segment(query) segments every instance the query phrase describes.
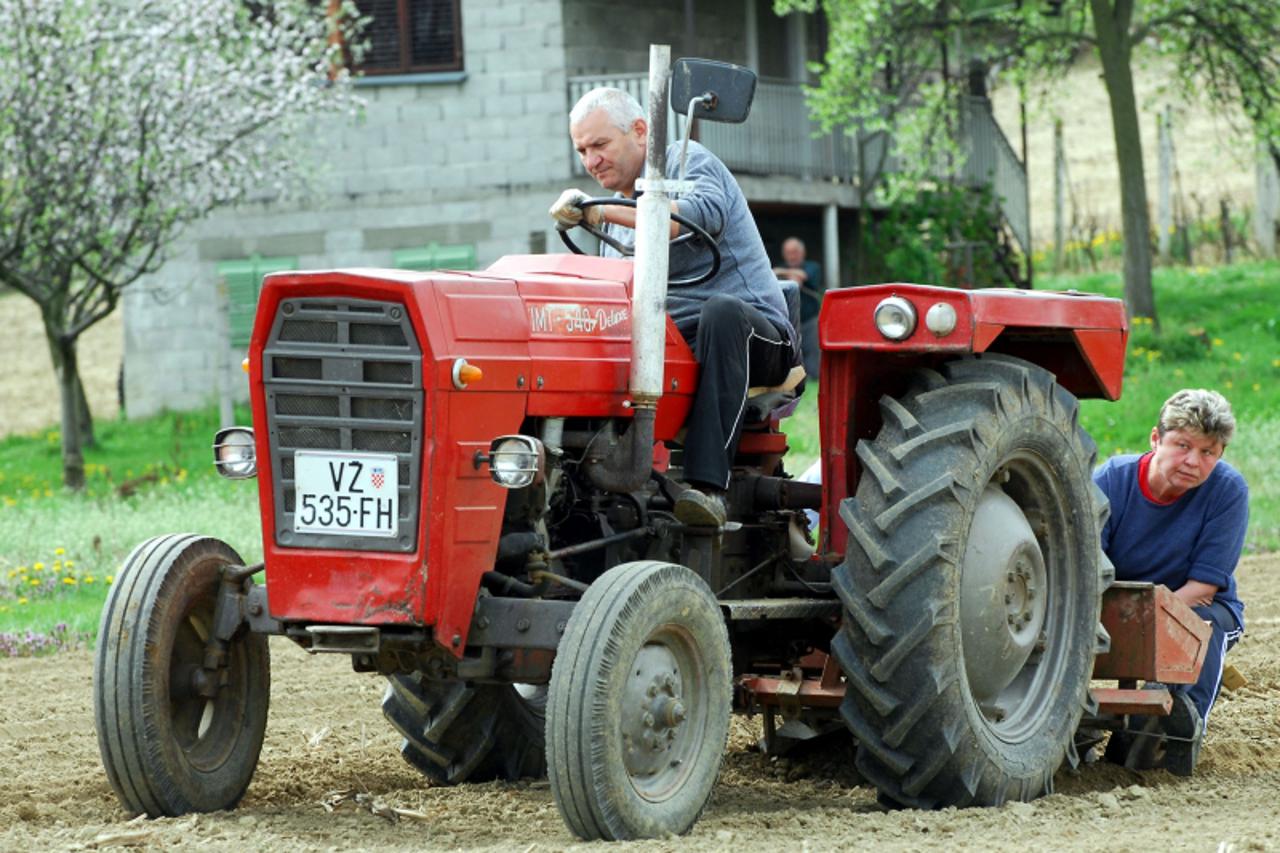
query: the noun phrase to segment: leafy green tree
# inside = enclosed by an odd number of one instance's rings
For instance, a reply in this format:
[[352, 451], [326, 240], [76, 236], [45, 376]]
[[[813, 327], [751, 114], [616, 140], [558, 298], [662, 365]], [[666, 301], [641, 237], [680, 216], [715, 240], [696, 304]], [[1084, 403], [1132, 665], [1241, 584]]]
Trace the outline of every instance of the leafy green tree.
[[898, 163], [933, 164], [955, 122], [956, 68], [964, 69], [967, 63], [1008, 68], [1018, 80], [1054, 80], [1085, 49], [1095, 50], [1101, 62], [1115, 140], [1125, 248], [1125, 296], [1131, 315], [1157, 319], [1151, 268], [1151, 228], [1145, 185], [1140, 128], [1132, 72], [1134, 55], [1143, 50], [1170, 58], [1184, 93], [1222, 107], [1238, 103], [1280, 163], [1280, 63], [1274, 46], [1280, 42], [1280, 4], [1222, 0], [1016, 0], [1012, 5], [984, 0], [776, 0], [777, 11], [824, 9], [829, 23], [828, 51], [819, 67], [821, 83], [811, 94], [811, 108], [827, 129], [844, 126], [881, 129], [893, 137]]
[[0, 281], [38, 303], [59, 384], [64, 481], [72, 489], [84, 485], [82, 440], [92, 440], [92, 425], [78, 371], [77, 342], [83, 332], [115, 310], [123, 288], [160, 266], [166, 249], [185, 226], [223, 205], [284, 194], [304, 172], [299, 137], [320, 115], [358, 107], [340, 67], [336, 31], [354, 19], [336, 2], [330, 9], [300, 0], [255, 4], [234, 0], [0, 0]]

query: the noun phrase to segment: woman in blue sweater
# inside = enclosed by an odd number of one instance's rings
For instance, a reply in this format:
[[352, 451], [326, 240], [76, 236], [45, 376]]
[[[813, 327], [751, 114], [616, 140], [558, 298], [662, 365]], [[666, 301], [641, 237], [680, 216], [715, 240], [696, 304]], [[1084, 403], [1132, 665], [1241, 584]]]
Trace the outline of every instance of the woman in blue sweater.
[[1186, 696], [1197, 712], [1190, 731], [1178, 734], [1198, 739], [1219, 691], [1225, 654], [1244, 633], [1243, 604], [1238, 597], [1234, 571], [1242, 551], [1248, 518], [1248, 488], [1243, 476], [1221, 458], [1236, 429], [1229, 401], [1214, 391], [1184, 388], [1165, 401], [1150, 437], [1150, 453], [1112, 457], [1097, 469], [1093, 478], [1111, 502], [1111, 515], [1102, 532], [1102, 548], [1115, 566], [1117, 579], [1164, 584], [1212, 626], [1210, 645], [1198, 682], [1170, 688]]

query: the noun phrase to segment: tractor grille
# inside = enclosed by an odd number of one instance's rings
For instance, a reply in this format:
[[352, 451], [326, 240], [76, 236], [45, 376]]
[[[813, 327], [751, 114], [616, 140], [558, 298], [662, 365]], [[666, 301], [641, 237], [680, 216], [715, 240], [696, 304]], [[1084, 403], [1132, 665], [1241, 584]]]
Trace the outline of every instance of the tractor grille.
[[[421, 351], [404, 308], [398, 304], [360, 300], [300, 299], [281, 302], [264, 355], [263, 368], [276, 522], [275, 539], [280, 546], [411, 552], [415, 547], [419, 506], [424, 405]], [[336, 536], [294, 532], [294, 453], [301, 450], [395, 453], [398, 461], [399, 503], [398, 534], [395, 538], [351, 535]]]

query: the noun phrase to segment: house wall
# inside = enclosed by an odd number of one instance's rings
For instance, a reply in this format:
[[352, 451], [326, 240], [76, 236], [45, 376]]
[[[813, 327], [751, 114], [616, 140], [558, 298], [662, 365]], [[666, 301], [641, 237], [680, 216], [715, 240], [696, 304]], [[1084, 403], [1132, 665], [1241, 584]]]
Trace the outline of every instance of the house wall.
[[550, 202], [572, 180], [565, 122], [568, 109], [561, 0], [462, 0], [465, 77], [460, 80], [361, 84], [359, 92], [368, 104], [361, 119], [330, 119], [316, 129], [314, 158], [321, 170], [308, 197], [288, 202], [259, 201], [218, 213], [188, 230], [162, 268], [125, 292], [125, 408], [132, 417], [208, 404], [218, 396], [221, 369], [230, 364], [229, 379], [237, 399], [247, 398], [247, 385], [238, 365], [244, 353], [226, 351], [218, 307], [218, 263], [251, 257], [296, 257], [299, 268], [391, 266], [393, 252], [430, 244], [473, 244], [482, 268], [503, 255], [559, 246], [545, 211]]
[[[600, 190], [589, 178], [573, 176], [566, 124], [569, 76], [646, 71], [649, 43], [670, 43], [676, 56], [692, 54], [745, 64], [761, 50], [748, 50], [748, 11], [758, 21], [772, 14], [770, 0], [695, 0], [693, 42], [688, 44], [683, 0], [656, 0], [637, 11], [611, 0], [461, 0], [465, 74], [422, 76], [409, 81], [364, 80], [358, 87], [367, 104], [360, 119], [330, 119], [315, 128], [313, 158], [321, 166], [311, 194], [295, 201], [260, 200], [218, 213], [188, 230], [159, 271], [125, 291], [125, 411], [133, 417], [209, 404], [225, 382], [238, 400], [247, 398], [247, 381], [238, 366], [244, 354], [227, 346], [218, 294], [218, 264], [257, 256], [295, 259], [299, 269], [392, 266], [394, 252], [435, 243], [473, 245], [480, 268], [509, 253], [562, 250], [545, 210], [563, 188], [575, 184], [591, 194]], [[853, 194], [848, 186], [758, 175], [743, 183], [750, 201], [805, 204], [815, 216], [823, 204], [847, 205]], [[777, 39], [795, 40], [794, 26], [768, 26], [754, 28], [766, 58], [777, 54]]]
[[643, 4], [640, 8], [628, 7], [613, 0], [573, 0], [565, 3], [564, 21], [567, 71], [570, 76], [648, 71], [648, 47], [650, 43], [670, 44], [674, 58], [693, 55], [741, 64], [747, 63], [746, 28], [743, 18], [746, 0], [694, 0], [694, 44], [688, 44], [683, 0], [657, 0]]

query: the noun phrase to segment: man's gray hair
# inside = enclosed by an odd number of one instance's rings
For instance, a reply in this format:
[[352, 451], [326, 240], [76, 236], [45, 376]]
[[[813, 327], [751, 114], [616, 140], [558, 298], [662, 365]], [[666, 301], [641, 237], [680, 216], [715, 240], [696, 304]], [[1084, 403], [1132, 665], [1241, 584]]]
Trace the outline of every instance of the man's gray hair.
[[1236, 422], [1229, 402], [1218, 392], [1205, 389], [1183, 389], [1172, 395], [1162, 406], [1157, 425], [1158, 434], [1162, 436], [1169, 431], [1175, 430], [1195, 432], [1220, 441], [1225, 448], [1234, 436]]
[[611, 123], [623, 132], [629, 132], [633, 126], [636, 119], [646, 119], [644, 109], [634, 97], [623, 90], [611, 87], [597, 87], [587, 92], [579, 99], [570, 112], [569, 121], [571, 127], [576, 126], [594, 111], [601, 109], [605, 111]]

